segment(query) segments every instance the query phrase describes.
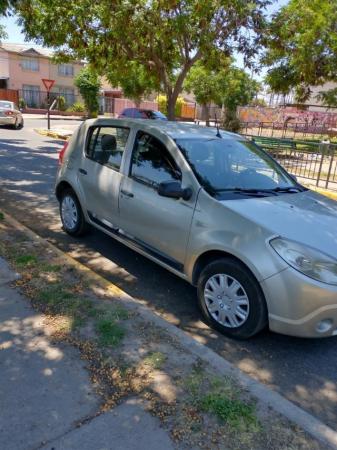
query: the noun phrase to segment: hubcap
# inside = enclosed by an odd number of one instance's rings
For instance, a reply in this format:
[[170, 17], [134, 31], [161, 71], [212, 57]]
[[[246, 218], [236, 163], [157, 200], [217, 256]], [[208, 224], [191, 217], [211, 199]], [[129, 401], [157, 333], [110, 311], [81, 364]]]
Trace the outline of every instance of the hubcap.
[[73, 199], [73, 198], [69, 196], [65, 196], [62, 201], [61, 212], [62, 210], [62, 216], [63, 222], [66, 228], [70, 230], [74, 229], [76, 227], [78, 220], [78, 213], [76, 204]]
[[247, 320], [249, 313], [249, 302], [247, 294], [241, 284], [234, 278], [225, 274], [216, 274], [209, 278], [205, 285], [204, 292], [205, 304], [212, 318], [222, 325], [228, 328], [236, 328], [242, 325]]

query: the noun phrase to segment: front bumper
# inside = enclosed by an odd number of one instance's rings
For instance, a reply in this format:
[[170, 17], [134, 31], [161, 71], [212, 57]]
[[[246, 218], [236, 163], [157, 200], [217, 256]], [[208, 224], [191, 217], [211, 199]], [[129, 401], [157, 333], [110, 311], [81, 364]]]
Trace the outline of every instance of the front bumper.
[[5, 116], [0, 116], [0, 125], [14, 125], [15, 123], [16, 118], [13, 116], [3, 117]]
[[283, 334], [302, 337], [325, 337], [337, 335], [337, 286], [333, 286], [313, 280], [290, 267], [265, 280], [261, 284], [267, 301], [269, 316], [269, 328], [273, 331]]

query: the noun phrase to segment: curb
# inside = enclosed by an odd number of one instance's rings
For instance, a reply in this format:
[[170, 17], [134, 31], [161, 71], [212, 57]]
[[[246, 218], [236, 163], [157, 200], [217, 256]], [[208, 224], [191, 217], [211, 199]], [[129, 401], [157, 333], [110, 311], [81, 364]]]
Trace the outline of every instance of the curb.
[[65, 253], [30, 229], [13, 218], [4, 211], [6, 221], [15, 228], [25, 232], [30, 237], [43, 243], [80, 272], [90, 276], [90, 279], [95, 281], [102, 287], [123, 301], [128, 308], [136, 311], [145, 320], [152, 323], [178, 339], [181, 346], [210, 365], [216, 370], [236, 380], [242, 388], [247, 390], [257, 399], [303, 429], [314, 438], [332, 449], [337, 450], [337, 432], [316, 418], [277, 393], [244, 373], [212, 350], [197, 341], [178, 328], [174, 325], [169, 323], [146, 307], [140, 304], [129, 295], [103, 277]]
[[41, 135], [50, 137], [63, 140], [68, 140], [72, 134], [72, 133], [67, 134], [55, 131], [42, 129], [34, 129], [35, 132]]
[[334, 200], [337, 201], [337, 192], [332, 192], [329, 190], [323, 189], [325, 188], [321, 188], [314, 186], [310, 186], [310, 189], [329, 198]]

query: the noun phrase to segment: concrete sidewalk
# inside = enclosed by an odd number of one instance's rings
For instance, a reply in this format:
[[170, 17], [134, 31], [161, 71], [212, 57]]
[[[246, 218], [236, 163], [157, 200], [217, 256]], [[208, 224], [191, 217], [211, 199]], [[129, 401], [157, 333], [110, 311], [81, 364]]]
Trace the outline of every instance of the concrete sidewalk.
[[0, 430], [0, 448], [6, 450], [48, 449], [63, 450], [82, 448], [80, 450], [117, 449], [173, 449], [174, 447], [168, 435], [160, 426], [159, 421], [146, 412], [141, 401], [137, 399], [129, 399], [111, 411], [98, 415], [100, 400], [93, 390], [84, 362], [80, 359], [78, 351], [67, 345], [51, 343], [43, 315], [35, 313], [28, 302], [10, 283], [18, 277], [8, 266], [4, 260], [0, 258]]

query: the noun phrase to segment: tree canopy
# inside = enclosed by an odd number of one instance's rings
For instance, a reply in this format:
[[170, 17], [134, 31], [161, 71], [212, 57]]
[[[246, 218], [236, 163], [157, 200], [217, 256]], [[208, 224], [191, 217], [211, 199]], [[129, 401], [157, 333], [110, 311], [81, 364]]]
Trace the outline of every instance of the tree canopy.
[[161, 89], [156, 77], [150, 75], [142, 65], [134, 61], [131, 61], [121, 67], [117, 63], [115, 67], [110, 65], [109, 71], [105, 73], [106, 79], [110, 82], [112, 86], [120, 86], [123, 90], [124, 95], [128, 98], [132, 99], [136, 104], [140, 103], [143, 97]]
[[306, 101], [311, 95], [310, 86], [319, 86], [328, 81], [337, 81], [337, 4], [335, 0], [290, 0], [288, 4], [279, 11], [272, 19], [265, 41], [267, 49], [263, 62], [271, 67], [265, 79], [275, 93], [288, 94], [291, 89], [295, 89], [296, 96], [298, 101]]
[[192, 68], [186, 79], [184, 86], [186, 90], [193, 93], [198, 103], [205, 106], [206, 118], [206, 122], [208, 125], [209, 117], [209, 113], [208, 104], [214, 103], [225, 107], [226, 114], [225, 119], [225, 127], [233, 129], [233, 122], [236, 117], [236, 111], [238, 106], [246, 105], [250, 103], [256, 95], [260, 87], [259, 83], [254, 80], [243, 70], [232, 65], [230, 60], [226, 60], [228, 65], [224, 64], [216, 69], [213, 65], [209, 66], [199, 62]]
[[101, 0], [97, 3], [90, 0], [19, 0], [16, 9], [28, 38], [33, 39], [46, 46], [55, 47], [68, 56], [87, 60], [100, 74], [105, 75], [115, 71], [116, 65], [122, 71], [127, 69], [131, 61], [142, 67], [146, 75], [157, 82], [165, 93], [168, 100], [168, 116], [172, 119], [174, 115], [174, 106], [189, 70], [196, 62], [209, 54], [216, 48], [224, 54], [229, 55], [236, 51], [243, 53], [247, 61], [258, 51], [262, 31], [265, 24], [264, 11], [270, 0], [202, 0], [115, 0]]

